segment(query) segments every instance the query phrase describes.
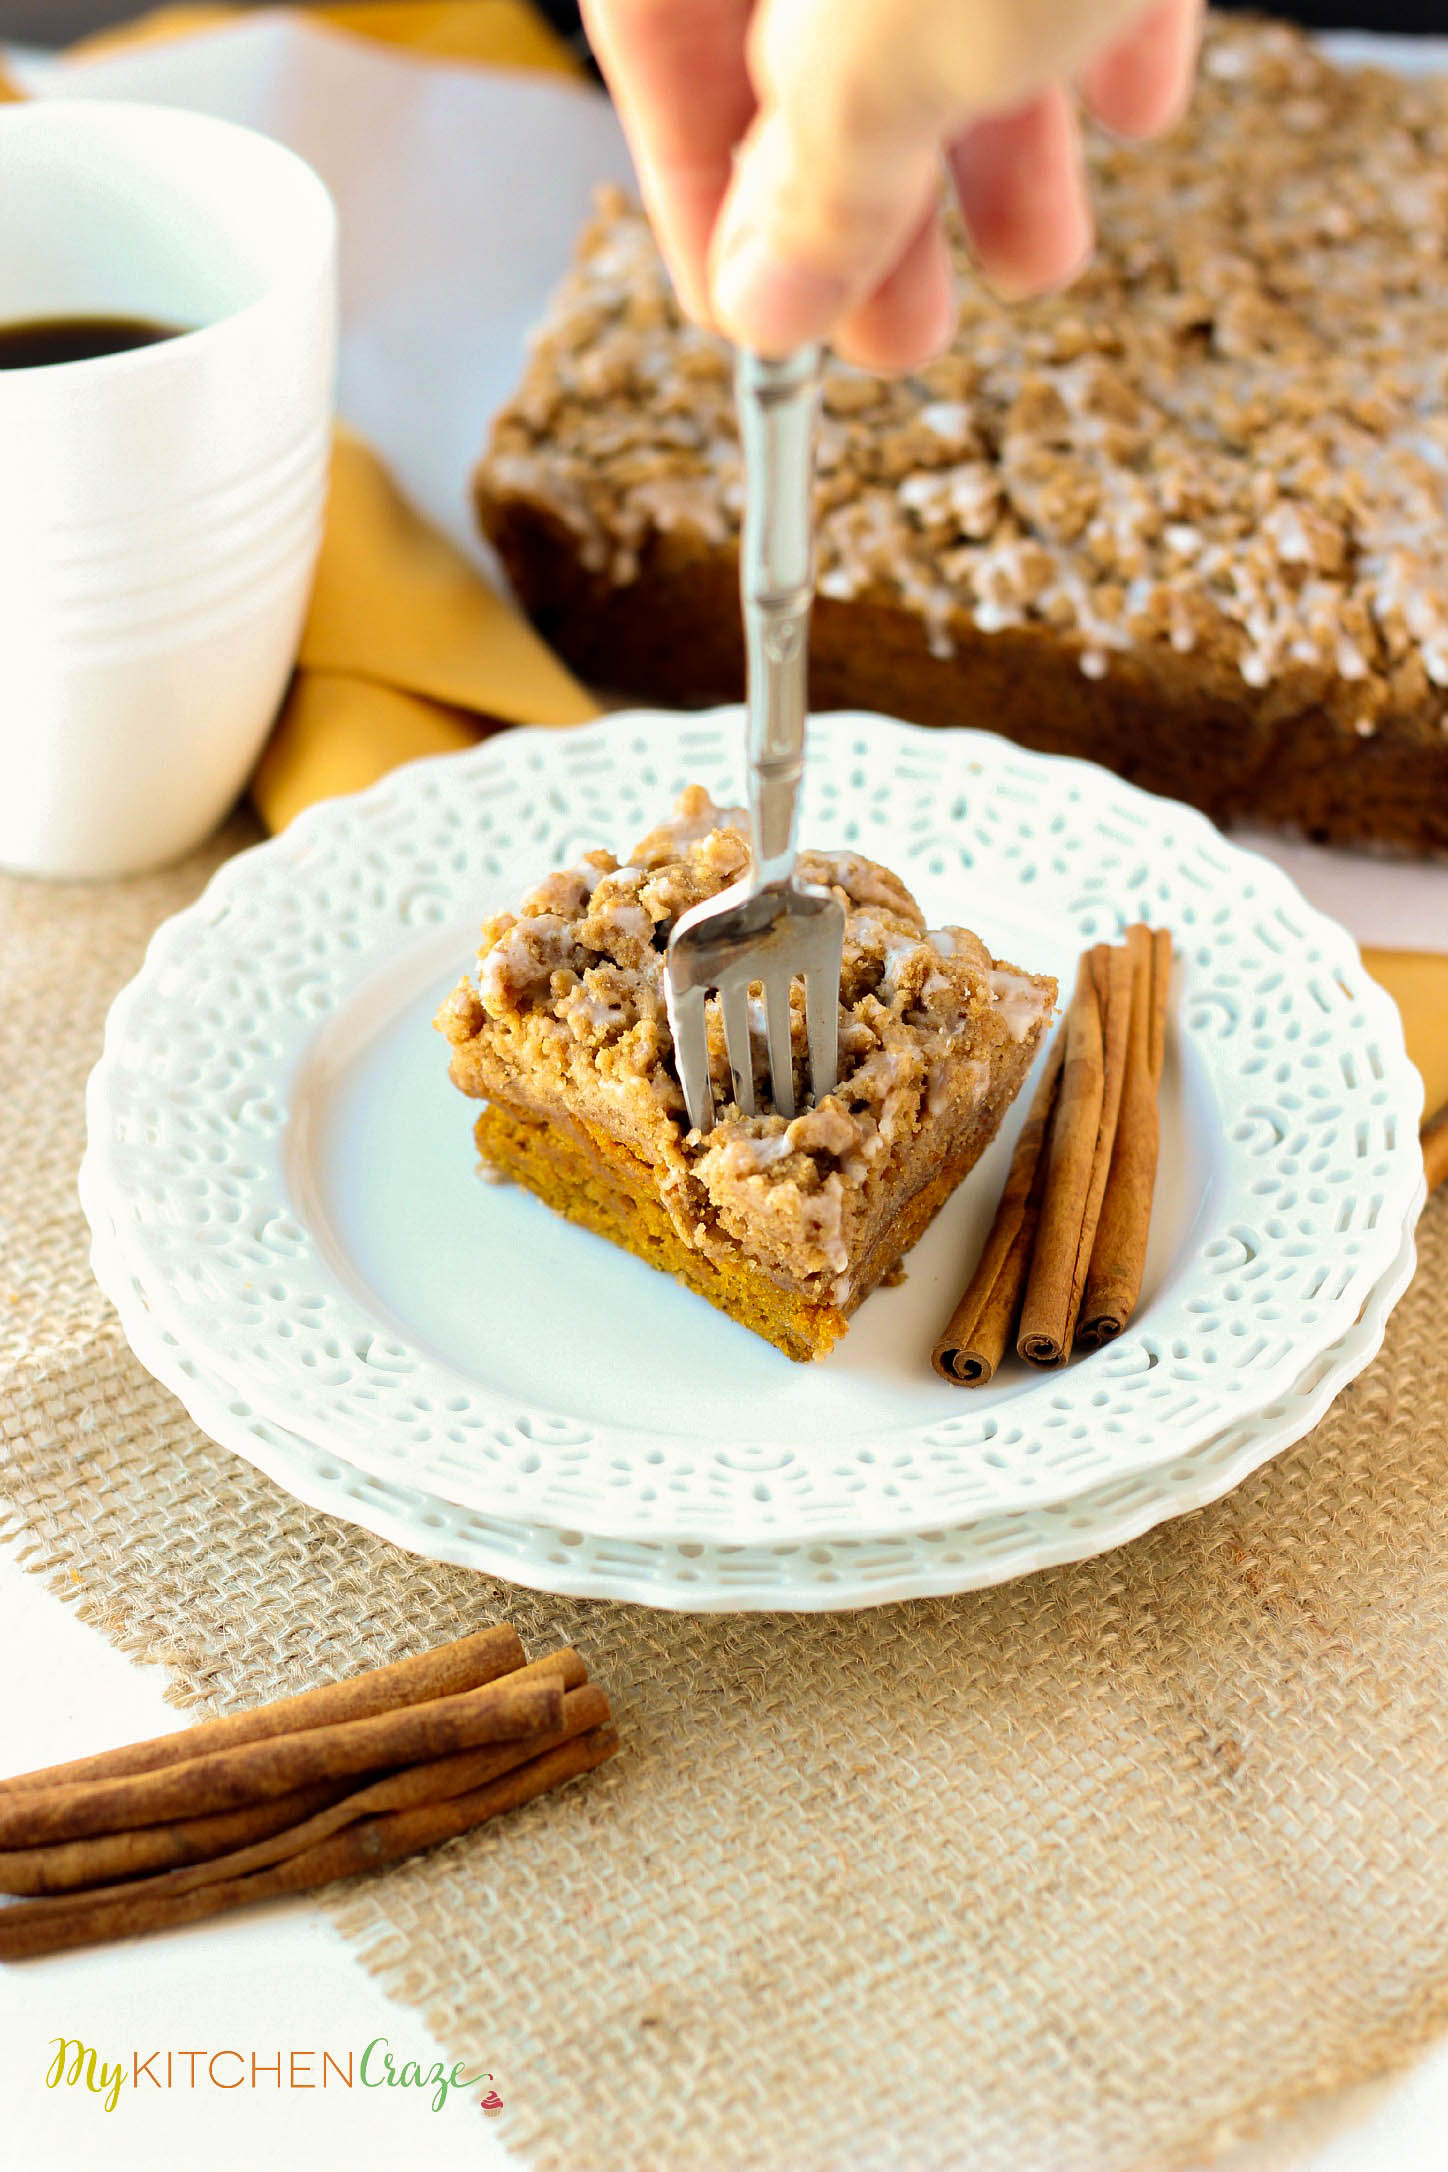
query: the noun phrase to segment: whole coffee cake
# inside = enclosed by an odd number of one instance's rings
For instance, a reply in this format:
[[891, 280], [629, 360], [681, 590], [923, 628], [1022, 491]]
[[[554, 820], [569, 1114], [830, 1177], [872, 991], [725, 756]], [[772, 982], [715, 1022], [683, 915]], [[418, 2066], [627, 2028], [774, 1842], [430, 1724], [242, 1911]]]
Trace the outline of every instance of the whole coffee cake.
[[[673, 1060], [662, 978], [669, 928], [682, 912], [742, 876], [750, 858], [740, 810], [717, 808], [697, 786], [621, 865], [609, 851], [591, 852], [485, 923], [476, 969], [461, 980], [436, 1018], [451, 1047], [450, 1076], [465, 1093], [487, 1100], [474, 1132], [485, 1166], [528, 1187], [558, 1211], [645, 1258], [799, 1360], [824, 1354], [868, 1293], [891, 1273], [990, 1142], [1027, 1073], [1054, 1006], [1056, 982], [1000, 964], [967, 929], [928, 930], [917, 902], [895, 875], [854, 852], [801, 854], [800, 877], [835, 889], [846, 907], [838, 1089], [788, 1122], [778, 1114], [744, 1116], [733, 1102], [720, 1022], [711, 1003], [708, 1029], [719, 1119], [708, 1132], [691, 1131]], [[806, 1047], [801, 987], [794, 986], [792, 1015], [797, 1091], [803, 1099]], [[758, 1106], [769, 1105], [762, 1031], [754, 1033]]]
[[[819, 589], [812, 639], [812, 701], [995, 729], [1029, 745], [1093, 758], [1224, 819], [1253, 817], [1331, 840], [1378, 840], [1421, 852], [1448, 852], [1448, 97], [1444, 84], [1334, 67], [1299, 33], [1270, 23], [1212, 23], [1192, 110], [1172, 137], [1145, 147], [1094, 139], [1089, 153], [1101, 241], [1090, 269], [1068, 292], [1026, 304], [1002, 304], [963, 266], [960, 328], [949, 353], [913, 376], [888, 382], [830, 362], [824, 387], [818, 461]], [[619, 194], [604, 195], [476, 477], [477, 508], [526, 608], [573, 666], [598, 685], [675, 704], [730, 698], [743, 686], [736, 571], [741, 482], [727, 348], [681, 320], [645, 221]]]

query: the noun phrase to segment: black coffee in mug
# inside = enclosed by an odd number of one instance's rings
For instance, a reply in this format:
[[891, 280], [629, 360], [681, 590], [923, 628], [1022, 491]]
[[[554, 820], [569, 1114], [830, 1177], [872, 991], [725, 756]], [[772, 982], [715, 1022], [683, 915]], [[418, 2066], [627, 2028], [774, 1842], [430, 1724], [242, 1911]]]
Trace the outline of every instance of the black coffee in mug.
[[41, 318], [0, 324], [0, 370], [39, 367], [98, 358], [156, 344], [177, 336], [182, 328], [145, 319], [113, 316], [67, 316]]

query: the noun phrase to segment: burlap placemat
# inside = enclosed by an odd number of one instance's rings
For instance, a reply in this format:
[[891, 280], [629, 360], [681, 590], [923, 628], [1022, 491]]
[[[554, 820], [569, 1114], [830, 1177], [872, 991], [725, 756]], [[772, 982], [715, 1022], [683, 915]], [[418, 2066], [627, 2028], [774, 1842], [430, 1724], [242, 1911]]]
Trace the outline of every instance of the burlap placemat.
[[1139, 2172], [1188, 2164], [1305, 2095], [1400, 2063], [1448, 2020], [1448, 1196], [1424, 1217], [1421, 1268], [1378, 1361], [1312, 1436], [1229, 1498], [1105, 1558], [976, 1596], [824, 1618], [694, 1618], [539, 1597], [415, 1559], [306, 1508], [206, 1440], [133, 1360], [89, 1275], [74, 1182], [83, 1134], [81, 1092], [112, 994], [137, 966], [147, 934], [247, 832], [241, 827], [168, 874], [101, 888], [0, 884], [4, 1130], [0, 1420], [22, 1557], [124, 1648], [172, 1666], [178, 1698], [225, 1705], [269, 1697], [511, 1615], [530, 1646], [575, 1639], [615, 1700], [625, 1751], [590, 1781], [326, 1903], [392, 1993], [418, 2008], [448, 2048], [495, 2074], [509, 2137], [542, 2172], [971, 2167], [971, 2172]]

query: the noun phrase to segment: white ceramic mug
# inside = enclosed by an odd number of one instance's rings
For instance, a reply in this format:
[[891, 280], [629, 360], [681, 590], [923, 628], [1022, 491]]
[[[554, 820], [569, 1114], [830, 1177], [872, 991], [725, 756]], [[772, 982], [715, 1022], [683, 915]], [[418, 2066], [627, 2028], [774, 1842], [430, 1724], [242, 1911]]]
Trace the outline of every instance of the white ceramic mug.
[[296, 656], [325, 507], [337, 336], [336, 215], [329, 194], [312, 170], [287, 149], [252, 131], [180, 110], [105, 102], [44, 100], [0, 107], [0, 323], [66, 316], [126, 316], [189, 328], [179, 336], [110, 356], [0, 372], [0, 866], [52, 876], [111, 876], [168, 861], [206, 836], [238, 797], [274, 717]]

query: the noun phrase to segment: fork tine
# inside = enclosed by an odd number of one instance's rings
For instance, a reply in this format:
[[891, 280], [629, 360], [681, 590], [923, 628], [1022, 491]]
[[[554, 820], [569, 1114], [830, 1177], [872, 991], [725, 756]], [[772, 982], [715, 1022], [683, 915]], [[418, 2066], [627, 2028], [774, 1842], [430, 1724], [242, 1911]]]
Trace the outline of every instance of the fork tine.
[[720, 1000], [726, 1049], [731, 1075], [733, 1097], [744, 1116], [752, 1116], [756, 1113], [753, 1076], [753, 1062], [747, 985], [742, 979], [731, 979], [720, 985]]
[[795, 1116], [792, 1049], [790, 1022], [790, 977], [772, 971], [763, 981], [772, 1098], [777, 1112], [788, 1120]]
[[812, 971], [805, 975], [804, 987], [809, 1061], [809, 1088], [812, 1099], [816, 1102], [834, 1091], [838, 1082], [838, 1023], [839, 1009], [838, 972], [832, 987], [828, 973]]
[[666, 974], [665, 981], [666, 1002], [677, 1067], [692, 1128], [706, 1132], [713, 1124], [713, 1097], [708, 1055], [705, 989], [700, 986], [676, 987]]

